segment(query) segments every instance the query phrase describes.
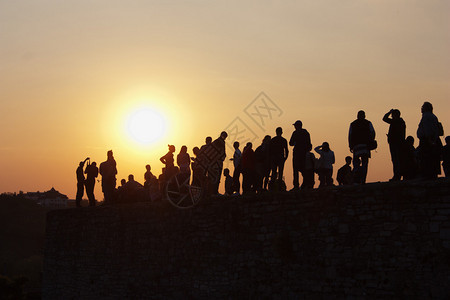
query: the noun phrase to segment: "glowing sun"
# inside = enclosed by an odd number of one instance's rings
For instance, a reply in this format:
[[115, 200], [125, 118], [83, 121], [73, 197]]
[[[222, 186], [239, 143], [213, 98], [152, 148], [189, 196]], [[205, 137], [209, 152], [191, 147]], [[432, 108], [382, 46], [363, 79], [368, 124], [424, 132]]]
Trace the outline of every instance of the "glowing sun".
[[128, 133], [133, 139], [142, 144], [150, 144], [156, 141], [162, 137], [165, 133], [166, 129], [166, 121], [161, 114], [154, 110], [149, 108], [143, 108], [136, 111], [129, 116], [127, 122], [127, 127]]

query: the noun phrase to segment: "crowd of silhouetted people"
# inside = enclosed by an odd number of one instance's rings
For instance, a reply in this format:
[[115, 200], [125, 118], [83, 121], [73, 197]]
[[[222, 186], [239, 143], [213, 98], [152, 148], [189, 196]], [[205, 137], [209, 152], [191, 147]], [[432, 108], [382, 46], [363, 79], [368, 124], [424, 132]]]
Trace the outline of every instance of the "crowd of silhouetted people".
[[[333, 167], [335, 163], [335, 155], [329, 143], [325, 141], [320, 145], [313, 147], [309, 133], [299, 119], [293, 123], [294, 129], [289, 142], [283, 137], [283, 131], [281, 127], [276, 128], [274, 138], [267, 134], [256, 148], [251, 142], [247, 142], [241, 151], [239, 141], [233, 141], [234, 154], [230, 159], [233, 163], [233, 173], [227, 168], [223, 169], [223, 163], [226, 158], [225, 141], [228, 135], [224, 131], [214, 140], [210, 137], [205, 138], [205, 144], [200, 147], [193, 147], [191, 157], [186, 146], [182, 146], [175, 159], [175, 145], [168, 145], [168, 152], [159, 159], [164, 166], [158, 178], [152, 173], [150, 165], [145, 165], [144, 184], [137, 182], [132, 174], [128, 175], [128, 180], [122, 179], [119, 187], [116, 188], [117, 167], [112, 150], [107, 152], [107, 159], [98, 166], [88, 158], [81, 162], [76, 170], [77, 180], [76, 204], [79, 208], [85, 190], [91, 207], [96, 205], [94, 190], [96, 179], [100, 173], [105, 204], [134, 202], [139, 201], [156, 201], [162, 198], [168, 181], [175, 176], [179, 187], [190, 185], [200, 187], [212, 195], [219, 195], [220, 178], [224, 177], [225, 195], [258, 194], [267, 191], [285, 191], [284, 168], [290, 152], [288, 146], [292, 146], [293, 186], [292, 190], [313, 189], [315, 185], [315, 174], [318, 174], [319, 188], [328, 186], [341, 185], [365, 184], [371, 152], [377, 148], [376, 134], [372, 123], [366, 119], [365, 111], [357, 112], [357, 119], [351, 122], [348, 135], [348, 145], [352, 156], [345, 157], [345, 164], [337, 170], [336, 184], [333, 179]], [[393, 168], [393, 176], [391, 181], [418, 179], [436, 179], [441, 172], [441, 162], [446, 177], [450, 177], [450, 136], [446, 137], [444, 146], [440, 137], [444, 135], [443, 126], [433, 112], [433, 105], [426, 101], [421, 107], [422, 117], [417, 129], [418, 147], [414, 146], [414, 138], [406, 135], [406, 124], [398, 109], [392, 109], [383, 116], [382, 120], [390, 125], [387, 136]], [[300, 186], [300, 173], [303, 181]]]

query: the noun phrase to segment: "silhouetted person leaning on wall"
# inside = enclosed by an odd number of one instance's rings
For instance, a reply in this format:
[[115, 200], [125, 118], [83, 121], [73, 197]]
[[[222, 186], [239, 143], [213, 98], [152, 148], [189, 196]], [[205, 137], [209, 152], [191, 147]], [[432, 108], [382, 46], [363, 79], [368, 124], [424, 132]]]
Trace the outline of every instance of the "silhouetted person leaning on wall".
[[86, 189], [86, 193], [88, 197], [89, 201], [89, 206], [95, 206], [96, 202], [94, 192], [95, 182], [99, 172], [97, 165], [96, 167], [96, 162], [89, 163], [88, 161], [88, 165], [86, 168], [85, 172], [87, 175], [85, 183]]
[[293, 184], [294, 186], [292, 190], [298, 190], [300, 185], [299, 184], [299, 172], [302, 172], [302, 178], [303, 176], [303, 172], [305, 165], [306, 154], [312, 147], [311, 141], [310, 139], [310, 135], [308, 131], [302, 128], [302, 122], [298, 119], [294, 124], [295, 130], [292, 134], [289, 143], [290, 146], [294, 146], [293, 153]]
[[109, 150], [107, 153], [107, 160], [101, 163], [100, 166], [99, 171], [102, 177], [102, 189], [103, 191], [105, 204], [112, 204], [114, 200], [114, 196], [116, 184], [116, 177], [117, 171], [116, 162], [113, 155], [113, 151]]
[[440, 157], [442, 149], [442, 143], [439, 136], [443, 135], [443, 131], [442, 126], [439, 122], [437, 117], [433, 113], [433, 105], [429, 102], [424, 102], [424, 103], [421, 109], [422, 113], [422, 117], [418, 127], [417, 134], [419, 141], [418, 151], [419, 155], [419, 171], [422, 178], [427, 179], [435, 179], [441, 173], [440, 166]]
[[76, 203], [76, 207], [81, 207], [81, 201], [84, 194], [85, 180], [83, 169], [85, 162], [90, 159], [88, 158], [87, 157], [84, 161], [80, 162], [78, 167], [76, 170], [77, 184]]
[[388, 134], [387, 134], [393, 167], [393, 171], [394, 175], [391, 181], [396, 181], [400, 180], [402, 176], [401, 159], [401, 153], [404, 146], [405, 139], [406, 133], [406, 125], [404, 121], [400, 116], [400, 111], [397, 109], [392, 109], [385, 114], [382, 120], [387, 123], [390, 124]]
[[346, 157], [345, 158], [345, 165], [340, 168], [339, 169], [337, 173], [336, 179], [337, 179], [339, 185], [348, 185], [352, 183], [353, 181], [352, 170], [351, 165], [352, 161], [352, 157], [348, 156]]
[[[348, 138], [349, 142], [349, 146], [350, 150], [353, 154], [354, 172], [358, 174], [355, 179], [355, 183], [365, 183], [367, 175], [368, 167], [368, 162], [371, 155], [370, 151], [376, 149], [375, 131], [371, 122], [367, 120], [365, 116], [365, 112], [361, 110], [357, 115], [357, 120], [353, 121], [350, 126]], [[361, 163], [359, 166], [354, 163], [360, 161]], [[355, 160], [356, 157], [359, 160]]]

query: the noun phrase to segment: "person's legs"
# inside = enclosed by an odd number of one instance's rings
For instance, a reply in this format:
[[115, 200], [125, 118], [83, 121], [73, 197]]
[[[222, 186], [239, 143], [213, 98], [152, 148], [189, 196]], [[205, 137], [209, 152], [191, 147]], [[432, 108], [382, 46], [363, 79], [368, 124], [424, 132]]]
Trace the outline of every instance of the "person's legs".
[[299, 187], [299, 170], [294, 169], [293, 174], [293, 183], [294, 189], [298, 189]]
[[89, 205], [91, 206], [95, 206], [95, 197], [94, 193], [95, 181], [92, 183], [93, 182], [86, 183], [86, 193], [89, 200]]
[[283, 160], [279, 162], [278, 167], [279, 171], [278, 180], [281, 182], [283, 179], [284, 167], [285, 161]]
[[238, 166], [234, 168], [233, 175], [233, 188], [234, 192], [240, 193], [240, 175], [241, 173], [240, 166]]
[[294, 189], [298, 189], [300, 185], [299, 184], [299, 169], [297, 155], [294, 154], [293, 157], [293, 185]]
[[368, 171], [368, 164], [369, 158], [367, 154], [365, 154], [361, 156], [361, 183], [366, 183], [366, 179]]
[[326, 169], [324, 170], [325, 174], [324, 173], [325, 177], [325, 185], [328, 186], [332, 186], [333, 184], [332, 174], [333, 170], [331, 169]]
[[447, 177], [450, 177], [450, 164], [443, 164], [443, 168], [445, 176], [445, 177], [449, 178]]
[[400, 180], [401, 178], [401, 149], [400, 145], [392, 143], [389, 144], [391, 156], [391, 160], [393, 164], [393, 171], [394, 175], [392, 179], [393, 180]]
[[84, 184], [82, 183], [77, 183], [77, 187], [76, 200], [76, 207], [81, 207], [81, 201], [84, 194]]
[[109, 184], [105, 184], [103, 188], [104, 198], [104, 204], [105, 204], [109, 205], [113, 203], [115, 188], [115, 184], [111, 184], [111, 183]]

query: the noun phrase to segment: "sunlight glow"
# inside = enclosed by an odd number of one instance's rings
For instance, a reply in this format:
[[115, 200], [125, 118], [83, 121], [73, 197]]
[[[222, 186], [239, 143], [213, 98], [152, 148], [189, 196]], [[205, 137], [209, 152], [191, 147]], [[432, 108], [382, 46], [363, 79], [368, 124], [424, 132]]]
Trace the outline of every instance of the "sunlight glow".
[[150, 144], [158, 140], [163, 137], [166, 131], [166, 121], [163, 116], [154, 110], [150, 108], [143, 108], [136, 111], [129, 116], [127, 122], [127, 129], [128, 133], [133, 139], [139, 143], [146, 145]]

